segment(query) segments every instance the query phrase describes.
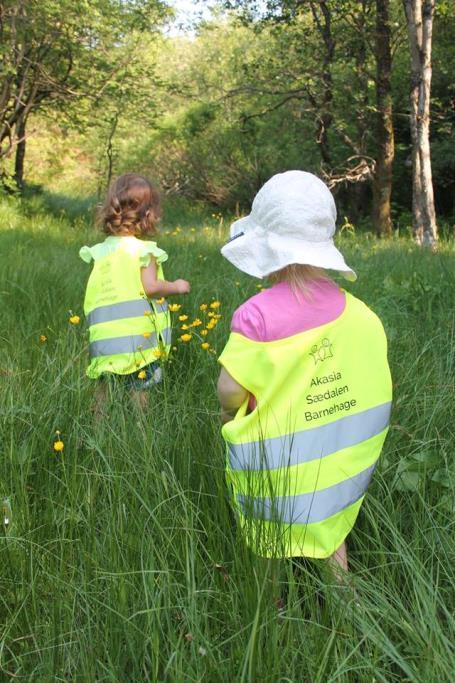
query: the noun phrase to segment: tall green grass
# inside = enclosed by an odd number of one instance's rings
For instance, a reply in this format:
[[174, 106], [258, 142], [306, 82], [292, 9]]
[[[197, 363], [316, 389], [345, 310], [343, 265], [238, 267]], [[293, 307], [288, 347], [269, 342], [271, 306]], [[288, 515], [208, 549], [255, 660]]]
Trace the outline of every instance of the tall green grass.
[[[80, 245], [97, 241], [84, 202], [34, 199], [4, 202], [0, 210], [0, 399], [1, 421], [0, 496], [9, 499], [13, 518], [0, 534], [0, 679], [36, 681], [132, 681], [345, 683], [406, 681], [430, 683], [454, 679], [454, 424], [453, 418], [455, 253], [453, 243], [442, 244], [437, 254], [423, 252], [403, 238], [383, 243], [367, 235], [342, 237], [342, 249], [360, 276], [357, 284], [347, 286], [380, 315], [388, 332], [395, 397], [392, 425], [380, 464], [348, 544], [356, 599], [339, 597], [324, 562], [267, 562], [250, 554], [238, 533], [224, 482], [224, 457], [215, 391], [217, 356], [201, 349], [196, 338], [188, 344], [177, 343], [162, 383], [150, 395], [150, 406], [142, 414], [121, 390], [106, 397], [103, 420], [94, 415], [94, 386], [84, 375], [87, 359], [87, 332], [83, 323], [74, 327], [67, 321], [71, 311], [80, 315], [88, 269], [77, 254]], [[231, 311], [256, 290], [256, 282], [235, 271], [218, 253], [227, 231], [218, 218], [198, 207], [186, 208], [169, 207], [159, 244], [171, 254], [165, 275], [190, 279], [192, 294], [178, 299], [189, 316], [200, 315], [199, 304], [219, 298], [223, 318], [207, 340], [220, 352], [227, 338]], [[62, 454], [53, 452], [56, 429], [66, 445]], [[285, 595], [285, 612], [278, 613], [275, 599]]]

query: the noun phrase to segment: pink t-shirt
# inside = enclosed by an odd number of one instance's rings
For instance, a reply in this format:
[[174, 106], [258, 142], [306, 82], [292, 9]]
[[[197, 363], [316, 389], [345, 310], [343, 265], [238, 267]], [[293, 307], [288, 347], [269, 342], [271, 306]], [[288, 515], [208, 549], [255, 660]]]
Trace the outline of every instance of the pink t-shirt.
[[288, 283], [284, 282], [276, 284], [269, 289], [265, 290], [250, 298], [235, 311], [231, 323], [231, 330], [255, 341], [265, 342], [285, 338], [328, 323], [336, 319], [343, 313], [345, 306], [345, 295], [334, 282], [325, 280], [317, 280], [309, 285], [309, 292], [307, 296], [296, 297]]

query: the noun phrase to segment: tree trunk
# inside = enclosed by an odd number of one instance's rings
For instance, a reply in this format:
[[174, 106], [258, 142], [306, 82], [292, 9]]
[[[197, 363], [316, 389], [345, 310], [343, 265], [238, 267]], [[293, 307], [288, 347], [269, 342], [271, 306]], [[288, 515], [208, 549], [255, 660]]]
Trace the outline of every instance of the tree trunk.
[[[367, 157], [367, 144], [369, 129], [368, 111], [369, 99], [369, 78], [367, 70], [367, 12], [368, 0], [358, 0], [356, 18], [357, 39], [355, 45], [355, 78], [357, 95], [355, 116], [356, 128], [356, 147], [354, 151], [359, 158]], [[368, 184], [364, 179], [353, 184], [352, 189], [349, 193], [349, 198], [352, 220], [355, 225], [366, 212], [365, 210], [368, 200]]]
[[324, 48], [321, 77], [323, 88], [322, 99], [320, 107], [320, 112], [317, 119], [316, 140], [320, 147], [322, 162], [330, 166], [332, 162], [328, 133], [333, 120], [332, 107], [333, 96], [332, 65], [334, 59], [335, 47], [335, 42], [332, 34], [331, 25], [331, 12], [327, 3], [325, 0], [318, 0], [318, 3], [310, 2], [310, 6], [315, 24], [323, 40]]
[[14, 181], [19, 191], [22, 191], [24, 183], [24, 164], [26, 148], [26, 141], [25, 137], [26, 125], [26, 118], [21, 118], [16, 127], [16, 136], [17, 140], [15, 155], [15, 162]]
[[413, 235], [418, 244], [435, 248], [438, 237], [434, 203], [429, 136], [430, 130], [430, 100], [432, 67], [431, 62], [432, 30], [435, 0], [403, 0], [407, 23], [411, 57], [410, 125], [412, 146], [413, 178]]
[[390, 20], [389, 16], [390, 0], [376, 0], [376, 39], [375, 43], [377, 116], [376, 137], [377, 151], [375, 173], [373, 181], [373, 222], [377, 236], [390, 236], [392, 232], [391, 207], [392, 173], [394, 154], [394, 134], [392, 112], [391, 74], [392, 64], [390, 42]]

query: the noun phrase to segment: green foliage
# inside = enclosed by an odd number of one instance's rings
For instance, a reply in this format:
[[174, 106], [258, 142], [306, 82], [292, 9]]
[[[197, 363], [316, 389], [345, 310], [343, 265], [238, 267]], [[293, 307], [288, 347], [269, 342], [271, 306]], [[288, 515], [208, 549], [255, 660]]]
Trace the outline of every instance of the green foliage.
[[[0, 669], [3, 677], [33, 680], [180, 681], [366, 683], [373, 681], [443, 683], [452, 681], [454, 665], [454, 571], [453, 504], [454, 484], [452, 407], [455, 348], [453, 301], [455, 252], [452, 244], [442, 244], [438, 253], [423, 253], [405, 237], [387, 242], [345, 231], [339, 239], [341, 248], [360, 276], [357, 283], [345, 285], [379, 313], [386, 327], [394, 387], [392, 425], [379, 466], [349, 543], [355, 600], [348, 591], [336, 590], [323, 562], [267, 563], [250, 554], [236, 528], [224, 480], [224, 457], [215, 387], [218, 370], [215, 356], [202, 350], [196, 337], [188, 344], [179, 344], [145, 413], [138, 412], [124, 393], [117, 391], [102, 399], [105, 418], [96, 418], [94, 384], [83, 375], [87, 362], [87, 331], [84, 324], [70, 326], [69, 311], [80, 314], [88, 268], [76, 255], [80, 246], [100, 239], [91, 226], [89, 201], [46, 193], [23, 201], [7, 200], [0, 204], [0, 279], [2, 347], [0, 395], [0, 499], [9, 499], [9, 526], [0, 528]], [[180, 201], [166, 205], [159, 244], [170, 254], [166, 275], [187, 277], [192, 283], [192, 293], [178, 300], [189, 315], [200, 316], [199, 304], [219, 298], [223, 316], [209, 341], [219, 353], [227, 337], [231, 312], [256, 290], [256, 281], [234, 270], [218, 253], [227, 235], [224, 223], [197, 203]], [[62, 453], [52, 450], [58, 429], [65, 446]], [[274, 601], [282, 595], [286, 609], [279, 615]], [[174, 340], [180, 334], [175, 320]]]
[[[231, 210], [247, 207], [258, 188], [274, 173], [298, 167], [340, 179], [364, 157], [370, 165], [377, 156], [376, 125], [375, 1], [324, 2], [331, 14], [330, 33], [333, 51], [329, 54], [323, 31], [322, 4], [313, 2], [227, 3], [253, 10], [247, 21], [239, 22], [238, 13], [217, 11], [191, 34], [170, 37], [158, 32], [167, 13], [163, 2], [113, 3], [90, 3], [84, 28], [101, 49], [94, 50], [81, 39], [77, 45], [77, 60], [70, 76], [72, 96], [48, 100], [28, 124], [26, 175], [29, 182], [50, 185], [61, 190], [79, 184], [84, 191], [102, 193], [112, 174], [138, 169], [156, 179], [164, 191], [210, 202]], [[437, 12], [434, 25], [432, 111], [432, 160], [437, 212], [449, 221], [454, 212], [453, 107], [453, 74], [454, 10], [450, 3], [443, 3]], [[400, 226], [399, 213], [412, 210], [411, 149], [409, 130], [409, 77], [410, 61], [402, 1], [391, 0], [391, 21], [393, 52], [392, 81], [396, 148], [393, 197], [396, 225]], [[367, 173], [362, 182], [340, 182], [336, 190], [340, 213], [357, 226], [369, 214], [371, 206], [371, 178]], [[79, 4], [68, 14], [68, 23], [76, 18]], [[331, 161], [323, 160], [322, 147]]]

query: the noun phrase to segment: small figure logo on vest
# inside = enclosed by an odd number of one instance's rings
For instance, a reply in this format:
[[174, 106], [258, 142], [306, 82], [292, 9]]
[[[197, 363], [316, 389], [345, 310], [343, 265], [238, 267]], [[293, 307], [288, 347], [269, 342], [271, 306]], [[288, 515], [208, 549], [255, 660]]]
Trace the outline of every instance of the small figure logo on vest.
[[310, 355], [312, 355], [316, 366], [319, 361], [321, 362], [329, 358], [333, 357], [333, 346], [328, 338], [323, 338], [319, 346], [315, 345], [311, 348]]

